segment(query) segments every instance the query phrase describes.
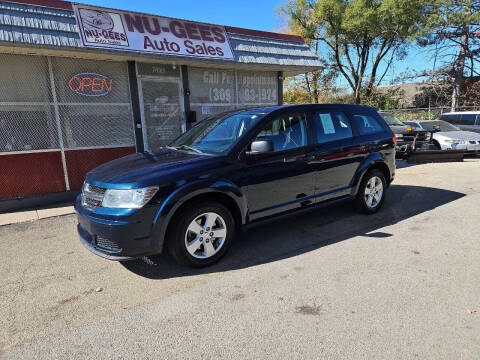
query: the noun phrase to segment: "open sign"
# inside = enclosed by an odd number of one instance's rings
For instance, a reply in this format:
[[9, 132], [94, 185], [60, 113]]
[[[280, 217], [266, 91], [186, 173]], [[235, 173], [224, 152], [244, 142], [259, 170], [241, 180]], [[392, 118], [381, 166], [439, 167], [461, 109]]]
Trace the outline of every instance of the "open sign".
[[79, 73], [72, 76], [68, 83], [69, 89], [73, 92], [79, 95], [84, 96], [103, 96], [107, 95], [112, 92], [113, 80], [107, 76], [100, 74], [87, 72], [89, 73]]

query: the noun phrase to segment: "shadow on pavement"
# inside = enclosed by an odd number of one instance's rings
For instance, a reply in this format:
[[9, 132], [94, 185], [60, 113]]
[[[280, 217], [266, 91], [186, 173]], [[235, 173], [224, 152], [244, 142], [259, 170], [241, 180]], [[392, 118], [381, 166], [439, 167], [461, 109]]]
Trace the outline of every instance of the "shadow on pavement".
[[291, 257], [358, 236], [374, 237], [381, 239], [393, 235], [377, 230], [430, 210], [461, 198], [466, 194], [435, 188], [416, 186], [392, 185], [388, 191], [384, 206], [379, 213], [369, 216], [355, 213], [350, 203], [321, 208], [310, 212], [257, 226], [239, 234], [226, 255], [219, 263], [204, 269], [192, 269], [178, 264], [168, 256], [166, 251], [161, 255], [144, 260], [136, 260], [121, 263], [125, 268], [140, 276], [152, 279], [163, 279], [234, 270], [271, 262]]

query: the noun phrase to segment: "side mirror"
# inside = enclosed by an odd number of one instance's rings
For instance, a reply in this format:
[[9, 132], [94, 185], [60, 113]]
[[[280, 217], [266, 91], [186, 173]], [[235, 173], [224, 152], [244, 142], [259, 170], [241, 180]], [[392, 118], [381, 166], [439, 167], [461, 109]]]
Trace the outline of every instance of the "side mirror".
[[252, 142], [250, 147], [250, 151], [246, 152], [247, 155], [253, 155], [270, 153], [274, 151], [274, 147], [273, 142], [272, 140], [256, 140]]

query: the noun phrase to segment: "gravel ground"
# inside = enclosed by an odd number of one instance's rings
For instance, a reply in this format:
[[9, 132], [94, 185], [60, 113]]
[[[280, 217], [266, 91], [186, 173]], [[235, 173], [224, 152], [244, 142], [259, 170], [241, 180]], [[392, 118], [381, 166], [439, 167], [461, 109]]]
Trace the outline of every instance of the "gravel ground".
[[480, 350], [480, 160], [469, 160], [462, 163], [414, 165], [400, 164], [395, 182], [389, 190], [384, 209], [374, 216], [357, 215], [348, 204], [321, 210], [254, 228], [241, 234], [223, 261], [207, 270], [193, 270], [179, 266], [165, 256], [157, 257], [153, 266], [140, 261], [120, 263], [103, 260], [83, 249], [75, 233], [75, 216], [68, 216], [0, 227], [0, 359], [14, 359], [197, 358], [202, 359], [217, 358], [256, 359], [261, 358], [406, 359], [479, 359]]

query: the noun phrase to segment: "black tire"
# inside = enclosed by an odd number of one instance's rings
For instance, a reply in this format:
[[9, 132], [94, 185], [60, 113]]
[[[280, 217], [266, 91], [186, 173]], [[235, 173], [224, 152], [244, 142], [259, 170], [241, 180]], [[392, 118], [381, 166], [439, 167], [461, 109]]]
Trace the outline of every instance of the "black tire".
[[440, 144], [436, 141], [434, 139], [433, 143], [434, 149], [437, 150], [441, 150], [441, 148]]
[[[356, 196], [355, 203], [355, 207], [358, 212], [366, 214], [373, 214], [379, 211], [383, 204], [384, 203], [387, 186], [387, 184], [384, 172], [378, 169], [374, 169], [367, 172], [363, 178], [359, 187], [358, 192]], [[372, 178], [376, 177], [381, 180], [383, 189], [380, 201], [379, 201], [373, 206], [368, 205], [365, 193], [367, 185]]]
[[[226, 252], [230, 246], [235, 236], [236, 229], [235, 225], [235, 221], [229, 209], [222, 204], [217, 202], [204, 202], [197, 205], [186, 206], [176, 214], [169, 229], [167, 236], [167, 248], [172, 257], [177, 261], [188, 266], [198, 268], [208, 266], [218, 261]], [[187, 250], [186, 239], [188, 228], [195, 219], [205, 213], [214, 213], [220, 216], [220, 219], [225, 223], [226, 233], [223, 243], [216, 253], [212, 257], [200, 258], [194, 256]], [[211, 245], [218, 244], [219, 239], [217, 238], [211, 241]], [[205, 243], [202, 244], [199, 251], [204, 248]], [[207, 238], [202, 241], [210, 240], [206, 234]], [[189, 232], [188, 236], [195, 235]], [[199, 253], [194, 255], [200, 256]], [[202, 251], [206, 254], [206, 250]]]

